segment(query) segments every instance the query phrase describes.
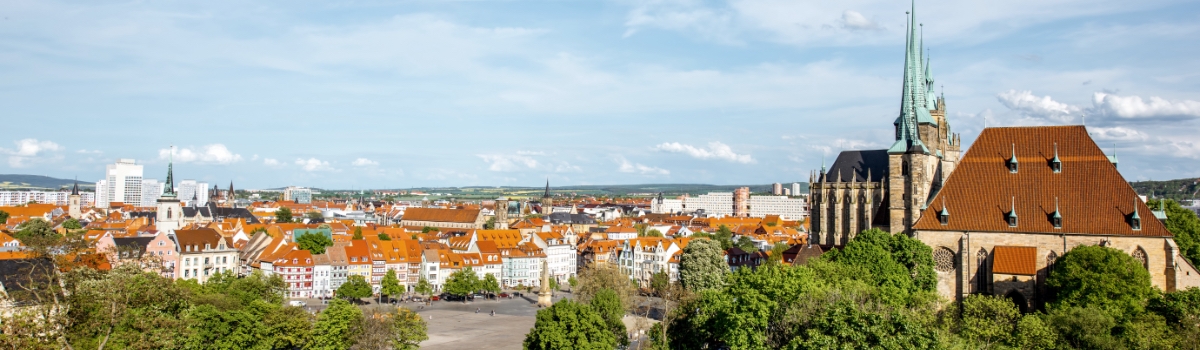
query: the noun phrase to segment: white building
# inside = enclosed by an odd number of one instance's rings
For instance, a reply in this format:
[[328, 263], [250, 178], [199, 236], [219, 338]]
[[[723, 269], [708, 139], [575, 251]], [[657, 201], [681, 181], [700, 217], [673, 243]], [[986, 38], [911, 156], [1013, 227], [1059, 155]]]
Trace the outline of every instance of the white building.
[[657, 198], [651, 201], [651, 212], [658, 214], [668, 214], [680, 212], [684, 210], [684, 197], [680, 197], [678, 198]]
[[795, 199], [784, 196], [751, 196], [749, 200], [749, 215], [752, 217], [763, 217], [767, 215], [779, 215], [781, 219], [790, 221], [799, 220], [807, 217], [808, 213], [805, 200], [801, 199]]
[[734, 204], [733, 197], [733, 192], [709, 192], [711, 193], [695, 196], [697, 197], [685, 197], [683, 205], [683, 210], [688, 211], [695, 211], [703, 209], [707, 216], [720, 217], [733, 215]]
[[669, 263], [672, 256], [681, 249], [671, 240], [659, 237], [643, 237], [635, 239], [626, 240], [622, 244], [619, 256], [619, 266], [631, 279], [636, 281], [642, 286], [649, 286], [653, 274], [660, 272], [671, 273]]
[[283, 201], [293, 201], [299, 204], [310, 204], [312, 199], [313, 191], [308, 188], [289, 186], [283, 191]]
[[102, 208], [108, 208], [110, 202], [118, 202], [142, 206], [152, 206], [153, 202], [149, 204], [143, 202], [143, 166], [138, 164], [132, 159], [120, 159], [114, 164], [107, 165], [105, 178], [96, 183], [96, 206]]
[[142, 188], [143, 192], [141, 206], [145, 207], [154, 206], [164, 191], [164, 184], [155, 179], [143, 179]]
[[801, 193], [801, 187], [800, 183], [792, 183], [791, 186], [791, 195], [794, 196], [799, 196]]
[[[179, 200], [187, 203], [187, 206], [203, 206], [207, 205], [210, 189], [208, 184], [204, 182], [198, 182], [195, 180], [183, 180], [179, 182], [177, 190]], [[197, 203], [192, 203], [194, 199]]]
[[[15, 206], [27, 204], [33, 202], [42, 204], [69, 205], [70, 191], [0, 191], [0, 206]], [[94, 203], [95, 199], [95, 193], [89, 192], [81, 192], [81, 203]]]
[[562, 282], [577, 274], [577, 255], [576, 246], [570, 243], [561, 232], [555, 231], [538, 232], [531, 237], [532, 241], [545, 252], [547, 264], [549, 271], [550, 277]]

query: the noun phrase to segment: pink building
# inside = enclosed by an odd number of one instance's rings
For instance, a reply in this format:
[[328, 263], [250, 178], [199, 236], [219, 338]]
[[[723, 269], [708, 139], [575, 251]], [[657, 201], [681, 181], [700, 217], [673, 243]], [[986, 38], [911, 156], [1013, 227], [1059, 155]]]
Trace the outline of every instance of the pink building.
[[177, 245], [171, 235], [159, 232], [152, 236], [116, 237], [111, 232], [105, 234], [98, 239], [96, 243], [97, 252], [105, 254], [113, 265], [118, 265], [128, 263], [137, 263], [142, 264], [144, 270], [159, 272], [162, 276], [174, 279], [178, 258]]

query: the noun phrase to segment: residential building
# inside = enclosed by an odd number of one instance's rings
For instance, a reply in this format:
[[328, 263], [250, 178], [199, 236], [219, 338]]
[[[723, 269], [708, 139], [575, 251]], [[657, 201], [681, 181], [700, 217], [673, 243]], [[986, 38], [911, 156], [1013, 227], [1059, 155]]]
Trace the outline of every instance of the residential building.
[[146, 207], [153, 206], [164, 192], [164, 184], [155, 179], [143, 179], [142, 186], [142, 197], [140, 206]]
[[201, 284], [205, 283], [212, 274], [229, 271], [236, 275], [240, 272], [239, 252], [231, 243], [218, 232], [210, 228], [201, 228], [193, 230], [175, 230], [174, 232], [179, 249], [178, 254], [180, 258], [176, 275], [180, 278], [197, 280]]
[[110, 203], [117, 202], [131, 204], [138, 206], [151, 206], [143, 201], [143, 165], [138, 165], [134, 159], [118, 159], [116, 163], [107, 165], [105, 178], [96, 183], [96, 208], [108, 208]]
[[349, 259], [347, 278], [351, 276], [362, 276], [369, 284], [372, 279], [372, 272], [373, 264], [371, 258], [371, 253], [368, 244], [365, 240], [353, 240], [350, 245], [344, 249]]
[[784, 220], [795, 221], [802, 220], [808, 216], [808, 208], [804, 199], [796, 199], [785, 196], [750, 196], [749, 201], [749, 217], [764, 217], [768, 215], [778, 215]]
[[441, 263], [441, 257], [436, 249], [427, 249], [422, 252], [422, 258], [421, 277], [424, 277], [432, 287], [433, 291], [436, 292], [440, 291], [444, 277], [440, 271]]
[[181, 180], [178, 186], [177, 192], [180, 199], [186, 202], [188, 207], [201, 207], [206, 206], [210, 197], [209, 194], [210, 189], [207, 182], [198, 182], [195, 180]]
[[783, 195], [783, 185], [780, 183], [774, 183], [772, 186], [772, 195], [779, 196]]
[[468, 252], [480, 254], [481, 265], [476, 269], [481, 279], [485, 276], [490, 273], [499, 281], [503, 278], [503, 262], [501, 258], [501, 252], [495, 241], [487, 240], [473, 242], [474, 244]]
[[515, 249], [503, 249], [501, 257], [503, 265], [501, 284], [506, 287], [531, 286], [536, 286], [540, 285], [540, 280], [542, 263], [546, 256], [544, 251], [531, 242], [520, 243]]
[[[70, 201], [71, 192], [65, 191], [0, 191], [0, 206], [18, 206], [25, 205], [29, 203], [35, 203], [59, 205], [68, 205]], [[94, 192], [80, 192], [81, 204], [85, 203], [92, 206], [96, 198]]]
[[1078, 246], [1097, 245], [1118, 249], [1128, 254], [1149, 272], [1150, 282], [1160, 290], [1167, 292], [1200, 286], [1200, 272], [1184, 258], [1171, 233], [1136, 194], [1111, 161], [1095, 143], [1084, 126], [1058, 126], [986, 128], [982, 131], [946, 184], [929, 203], [914, 226], [914, 237], [932, 248], [937, 278], [937, 290], [943, 297], [960, 300], [970, 294], [1006, 296], [1026, 310], [1047, 301], [1038, 299], [1056, 259]]
[[681, 250], [672, 240], [660, 237], [643, 237], [622, 241], [618, 255], [619, 261], [618, 265], [632, 280], [637, 281], [640, 285], [648, 287], [654, 273], [669, 271], [668, 263], [672, 255]]
[[565, 281], [577, 274], [577, 255], [576, 246], [568, 241], [563, 235], [563, 231], [558, 231], [552, 230], [538, 233], [533, 237], [532, 242], [544, 251], [546, 256], [547, 266], [549, 270], [550, 277], [559, 281]]
[[349, 257], [347, 254], [347, 247], [351, 244], [348, 242], [334, 242], [334, 244], [326, 249], [326, 254], [330, 262], [329, 273], [329, 285], [327, 290], [320, 291], [326, 296], [333, 296], [338, 288], [347, 280], [350, 270]]
[[407, 208], [401, 219], [401, 226], [414, 227], [434, 227], [446, 229], [482, 229], [486, 219], [481, 209], [452, 209], [430, 208]]
[[287, 289], [286, 295], [290, 298], [311, 298], [313, 295], [313, 282], [314, 266], [313, 257], [308, 250], [299, 249], [293, 245], [293, 249], [273, 262], [273, 267], [275, 271], [285, 282]]
[[313, 263], [312, 284], [312, 297], [316, 298], [331, 297], [333, 289], [331, 288], [333, 271], [333, 265], [329, 250], [332, 247], [327, 247], [326, 253], [318, 254], [312, 254]]
[[800, 183], [792, 183], [791, 186], [791, 195], [794, 196], [800, 196], [802, 192], [801, 191], [801, 187]]
[[298, 204], [308, 204], [312, 203], [312, 198], [313, 192], [311, 189], [302, 187], [288, 186], [283, 193], [283, 201], [292, 201]]

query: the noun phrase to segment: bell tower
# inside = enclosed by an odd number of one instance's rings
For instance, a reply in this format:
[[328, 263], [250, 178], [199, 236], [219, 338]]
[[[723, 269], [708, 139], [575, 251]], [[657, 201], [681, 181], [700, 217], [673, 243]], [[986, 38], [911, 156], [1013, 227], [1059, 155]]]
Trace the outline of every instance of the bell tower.
[[173, 233], [182, 226], [182, 205], [175, 192], [173, 180], [173, 157], [174, 149], [172, 145], [171, 152], [171, 159], [168, 165], [168, 172], [164, 188], [164, 194], [157, 200], [156, 227], [158, 231], [168, 233]]
[[68, 215], [72, 218], [77, 220], [82, 217], [81, 206], [81, 194], [80, 196], [77, 180], [72, 188], [71, 193], [69, 197], [69, 206]]

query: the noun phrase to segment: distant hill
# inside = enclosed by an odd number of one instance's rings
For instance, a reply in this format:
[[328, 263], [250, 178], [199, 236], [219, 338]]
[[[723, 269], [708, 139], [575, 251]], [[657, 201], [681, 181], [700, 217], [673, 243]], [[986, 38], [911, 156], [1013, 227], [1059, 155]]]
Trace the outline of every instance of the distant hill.
[[1139, 195], [1152, 195], [1159, 198], [1165, 198], [1175, 200], [1200, 198], [1200, 179], [1194, 178], [1182, 179], [1159, 181], [1147, 181], [1131, 182], [1130, 184]]
[[[573, 193], [581, 195], [647, 195], [659, 193], [669, 196], [684, 194], [702, 194], [710, 192], [730, 192], [739, 187], [749, 187], [752, 193], [763, 193], [770, 192], [772, 185], [768, 184], [752, 185], [720, 185], [698, 184], [635, 184], [633, 185], [590, 185], [568, 186], [550, 186], [551, 192], [556, 194]], [[396, 189], [407, 191], [420, 191], [428, 193], [441, 193], [466, 197], [485, 197], [503, 195], [538, 196], [544, 191], [545, 187], [503, 186], [468, 186], [464, 187], [421, 187]], [[808, 184], [800, 181], [801, 187], [801, 193], [808, 193]], [[785, 188], [791, 189], [791, 182], [783, 184]], [[331, 190], [328, 192], [350, 192], [347, 190]]]
[[[41, 189], [56, 190], [66, 188], [70, 188], [75, 182], [75, 180], [54, 178], [45, 176], [36, 175], [14, 174], [0, 174], [0, 190], [20, 190]], [[95, 183], [91, 182], [80, 182], [79, 184], [81, 189], [93, 189]]]

